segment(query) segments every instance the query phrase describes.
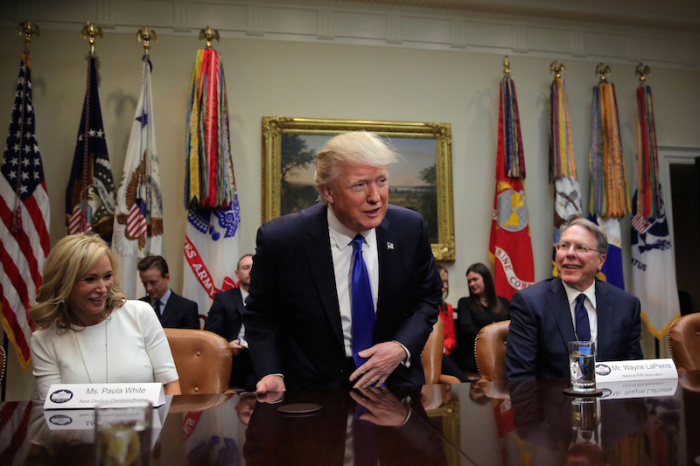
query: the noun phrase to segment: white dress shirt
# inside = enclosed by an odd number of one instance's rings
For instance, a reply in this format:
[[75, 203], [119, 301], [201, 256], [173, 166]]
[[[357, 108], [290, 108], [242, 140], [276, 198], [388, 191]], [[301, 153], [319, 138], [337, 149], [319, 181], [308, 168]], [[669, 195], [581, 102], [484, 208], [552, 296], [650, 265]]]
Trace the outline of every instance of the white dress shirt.
[[575, 332], [576, 332], [576, 319], [575, 314], [576, 298], [582, 293], [587, 296], [584, 302], [584, 306], [588, 314], [591, 336], [591, 341], [596, 342], [597, 347], [597, 304], [595, 292], [595, 280], [594, 283], [588, 288], [582, 292], [578, 291], [562, 282], [566, 291]]

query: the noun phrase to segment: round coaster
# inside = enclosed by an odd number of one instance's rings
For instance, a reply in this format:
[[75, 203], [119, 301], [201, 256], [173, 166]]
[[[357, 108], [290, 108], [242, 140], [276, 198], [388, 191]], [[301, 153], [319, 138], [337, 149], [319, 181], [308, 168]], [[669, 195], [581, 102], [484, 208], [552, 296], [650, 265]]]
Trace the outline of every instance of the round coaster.
[[602, 395], [603, 394], [602, 390], [597, 389], [593, 391], [586, 392], [582, 392], [574, 391], [574, 390], [570, 388], [566, 388], [564, 389], [563, 390], [563, 394], [564, 393], [571, 396], [586, 397], [598, 397]]
[[286, 414], [304, 415], [314, 413], [322, 409], [321, 405], [313, 403], [293, 403], [280, 406], [277, 408], [279, 412]]

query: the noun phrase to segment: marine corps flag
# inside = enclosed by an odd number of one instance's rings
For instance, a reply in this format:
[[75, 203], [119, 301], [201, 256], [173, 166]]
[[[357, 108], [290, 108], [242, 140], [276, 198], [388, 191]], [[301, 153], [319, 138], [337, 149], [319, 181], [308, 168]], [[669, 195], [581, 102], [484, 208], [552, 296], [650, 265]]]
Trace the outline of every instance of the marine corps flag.
[[159, 162], [156, 146], [151, 81], [152, 64], [147, 53], [143, 57], [142, 87], [141, 93], [134, 118], [126, 155], [124, 170], [118, 192], [114, 223], [114, 239], [112, 248], [119, 261], [118, 276], [122, 290], [129, 298], [137, 298], [142, 290], [139, 275], [135, 273], [139, 259], [149, 255], [160, 255], [162, 251], [163, 219], [162, 210], [162, 195], [160, 187]]
[[489, 250], [489, 257], [494, 263], [494, 274], [496, 293], [511, 300], [512, 294], [534, 283], [534, 266], [524, 189], [522, 181], [526, 176], [515, 86], [508, 69], [501, 82], [499, 104], [499, 125], [496, 170], [496, 187], [492, 220]]
[[561, 226], [575, 216], [582, 216], [582, 209], [581, 190], [577, 175], [574, 157], [570, 118], [564, 80], [562, 76], [565, 67], [555, 61], [550, 67], [556, 74], [551, 86], [550, 125], [550, 183], [554, 183], [555, 191], [554, 231], [552, 256], [553, 276], [558, 275], [555, 264], [556, 252], [556, 246], [559, 242]]
[[[658, 171], [658, 156], [651, 88], [642, 82], [637, 89], [638, 123], [637, 168], [637, 188], [632, 205], [631, 245], [632, 251], [632, 293], [640, 299], [642, 310], [642, 317], [651, 333], [659, 340], [667, 333], [673, 320], [680, 316], [680, 308], [675, 269], [675, 259], [665, 213]], [[648, 72], [648, 68], [640, 64], [636, 71], [643, 76]]]
[[605, 233], [609, 243], [607, 258], [600, 274], [600, 278], [624, 290], [624, 282], [622, 270], [621, 235], [620, 219], [628, 214], [630, 206], [621, 140], [617, 103], [613, 84], [607, 81], [606, 75], [611, 70], [605, 65], [599, 64], [596, 70], [600, 75], [600, 83], [593, 88], [592, 111], [592, 128], [590, 146], [590, 187], [589, 218], [598, 224]]
[[115, 187], [105, 139], [97, 83], [96, 59], [92, 51], [88, 56], [88, 68], [87, 85], [74, 156], [65, 199], [65, 211], [68, 234], [90, 231], [97, 233], [110, 244], [112, 239], [113, 219], [115, 204]]
[[184, 254], [185, 258], [183, 295], [198, 303], [200, 313], [208, 312], [215, 293], [233, 287], [235, 283], [234, 273], [239, 256], [238, 252], [240, 215], [230, 147], [228, 109], [223, 67], [217, 52], [211, 48], [198, 51], [191, 81], [187, 120], [186, 155], [185, 206], [188, 210]]
[[42, 283], [42, 272], [45, 259], [49, 252], [50, 244], [48, 226], [50, 219], [49, 201], [38, 143], [35, 134], [35, 116], [32, 98], [31, 69], [31, 56], [25, 51], [22, 58], [9, 130], [1, 166], [0, 185], [0, 289], [2, 313], [2, 326], [10, 341], [23, 368], [28, 368], [31, 363], [29, 341], [34, 325], [27, 314]]

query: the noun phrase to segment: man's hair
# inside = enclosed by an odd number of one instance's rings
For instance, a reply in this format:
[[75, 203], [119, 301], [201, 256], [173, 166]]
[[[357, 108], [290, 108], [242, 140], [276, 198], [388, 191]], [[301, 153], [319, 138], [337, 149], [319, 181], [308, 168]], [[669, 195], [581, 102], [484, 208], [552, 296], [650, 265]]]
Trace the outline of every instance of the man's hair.
[[596, 237], [596, 248], [599, 254], [607, 254], [609, 245], [606, 235], [600, 227], [593, 222], [584, 218], [576, 217], [569, 221], [560, 228], [560, 238], [568, 228], [575, 226], [579, 226], [591, 232]]
[[320, 187], [330, 183], [339, 175], [339, 165], [346, 164], [356, 165], [361, 164], [376, 167], [387, 167], [398, 160], [398, 154], [380, 137], [376, 134], [364, 131], [356, 131], [342, 134], [334, 137], [327, 142], [321, 150], [317, 153], [315, 161], [316, 168], [315, 175], [315, 181], [320, 193]]
[[153, 256], [148, 256], [140, 260], [137, 267], [140, 272], [144, 272], [152, 267], [154, 267], [160, 271], [162, 277], [169, 273], [168, 265], [166, 261], [163, 257], [159, 255]]
[[239, 270], [240, 268], [241, 261], [247, 257], [251, 257], [254, 255], [250, 253], [247, 253], [240, 257], [239, 261], [238, 261], [236, 270]]

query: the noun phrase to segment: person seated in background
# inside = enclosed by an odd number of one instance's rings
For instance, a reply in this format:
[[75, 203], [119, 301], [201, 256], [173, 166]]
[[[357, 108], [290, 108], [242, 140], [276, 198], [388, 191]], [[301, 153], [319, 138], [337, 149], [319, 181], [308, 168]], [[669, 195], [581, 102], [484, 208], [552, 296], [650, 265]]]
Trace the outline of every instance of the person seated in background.
[[493, 277], [487, 266], [481, 263], [474, 263], [467, 268], [466, 276], [470, 293], [468, 297], [461, 298], [458, 302], [458, 322], [456, 332], [458, 345], [454, 358], [463, 371], [478, 373], [474, 350], [474, 345], [477, 334], [484, 326], [509, 319], [509, 301], [505, 298], [496, 295]]
[[140, 260], [137, 266], [144, 287], [148, 295], [139, 299], [151, 304], [163, 328], [200, 329], [198, 307], [197, 303], [178, 295], [169, 288], [169, 273], [168, 264], [162, 256], [148, 256]]
[[257, 380], [255, 374], [245, 338], [245, 328], [242, 322], [242, 315], [250, 284], [250, 274], [253, 263], [253, 254], [246, 254], [239, 259], [235, 274], [239, 282], [239, 286], [217, 293], [214, 298], [204, 329], [213, 332], [227, 340], [233, 357], [230, 386], [243, 388], [247, 391], [254, 391]]
[[123, 295], [115, 278], [116, 261], [106, 242], [96, 236], [78, 234], [65, 237], [56, 244], [45, 261], [43, 273], [43, 284], [39, 289], [36, 305], [32, 306], [29, 313], [37, 328], [30, 340], [33, 370], [37, 383], [37, 393], [40, 400], [45, 400], [51, 384], [98, 383], [164, 383], [165, 394], [180, 394], [179, 378], [166, 336], [151, 307], [141, 301], [129, 300]]
[[557, 276], [537, 283], [515, 293], [511, 303], [511, 320], [506, 348], [506, 375], [509, 380], [539, 378], [569, 378], [569, 356], [567, 344], [571, 341], [595, 341], [596, 359], [600, 361], [634, 360], [643, 358], [640, 343], [641, 330], [640, 303], [638, 298], [596, 278], [606, 259], [608, 243], [605, 233], [594, 222], [581, 218], [575, 218], [560, 229], [561, 233], [555, 259]]
[[442, 282], [442, 296], [439, 308], [439, 318], [442, 319], [444, 326], [444, 352], [442, 360], [441, 373], [457, 377], [462, 382], [468, 382], [468, 378], [464, 374], [456, 363], [450, 356], [451, 353], [457, 345], [456, 335], [455, 334], [454, 313], [452, 305], [446, 302], [445, 300], [449, 292], [449, 273], [443, 266], [438, 264], [437, 266]]

